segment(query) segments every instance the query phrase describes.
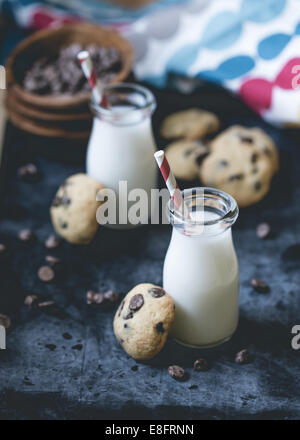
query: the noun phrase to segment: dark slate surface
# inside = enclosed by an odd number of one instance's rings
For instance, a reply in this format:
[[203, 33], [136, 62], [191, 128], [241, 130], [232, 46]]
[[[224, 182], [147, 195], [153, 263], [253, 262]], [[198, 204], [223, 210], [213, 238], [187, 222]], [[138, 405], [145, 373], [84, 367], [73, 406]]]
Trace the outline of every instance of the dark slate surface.
[[[281, 150], [281, 170], [274, 182], [270, 195], [260, 204], [243, 211], [234, 229], [234, 238], [240, 262], [241, 278], [240, 300], [241, 316], [238, 330], [230, 342], [218, 348], [202, 352], [181, 347], [171, 340], [157, 358], [148, 363], [139, 363], [137, 372], [130, 369], [137, 363], [125, 354], [114, 338], [112, 330], [113, 311], [90, 310], [85, 304], [85, 294], [88, 289], [114, 289], [124, 294], [139, 282], [161, 284], [163, 259], [169, 242], [171, 229], [167, 226], [149, 226], [128, 232], [112, 231], [101, 227], [94, 243], [85, 247], [75, 247], [65, 243], [55, 252], [46, 251], [43, 242], [52, 231], [48, 211], [50, 202], [59, 184], [69, 175], [84, 169], [84, 164], [73, 145], [71, 151], [58, 144], [42, 141], [9, 129], [6, 148], [7, 170], [4, 201], [1, 208], [0, 241], [7, 245], [8, 253], [0, 262], [0, 312], [11, 315], [13, 325], [7, 339], [8, 350], [0, 352], [0, 419], [75, 419], [155, 418], [160, 419], [297, 419], [300, 415], [300, 352], [291, 349], [291, 327], [300, 323], [300, 206], [300, 145], [279, 131], [263, 124], [242, 106], [225, 95], [218, 99], [215, 90], [188, 99], [165, 93], [154, 121], [159, 121], [167, 109], [181, 108], [195, 104], [215, 109], [222, 118], [224, 125], [235, 122], [262, 126], [274, 137]], [[64, 319], [29, 310], [22, 305], [26, 292], [36, 292], [46, 299], [54, 299], [66, 312]], [[49, 285], [39, 282], [36, 273], [48, 253], [62, 257], [66, 265], [62, 276]], [[16, 177], [17, 166], [33, 159], [42, 174], [42, 179], [36, 184], [22, 183]], [[167, 366], [175, 363], [187, 368], [190, 378], [186, 383], [176, 383], [167, 373]], [[256, 223], [264, 220], [271, 221], [275, 235], [270, 240], [262, 241], [255, 236]], [[271, 293], [264, 295], [253, 292], [248, 281], [255, 274], [270, 283]], [[33, 246], [21, 244], [16, 237], [22, 227], [32, 227], [38, 237]], [[243, 348], [249, 348], [255, 357], [252, 364], [241, 366], [234, 363], [235, 352]], [[191, 366], [196, 358], [204, 355], [212, 361], [212, 369], [204, 373], [193, 372]], [[63, 150], [65, 157], [78, 160], [61, 162]], [[65, 331], [72, 335], [71, 341], [63, 338]], [[54, 344], [51, 351], [45, 344]], [[80, 343], [83, 349], [73, 349]], [[199, 388], [190, 389], [193, 384]]]

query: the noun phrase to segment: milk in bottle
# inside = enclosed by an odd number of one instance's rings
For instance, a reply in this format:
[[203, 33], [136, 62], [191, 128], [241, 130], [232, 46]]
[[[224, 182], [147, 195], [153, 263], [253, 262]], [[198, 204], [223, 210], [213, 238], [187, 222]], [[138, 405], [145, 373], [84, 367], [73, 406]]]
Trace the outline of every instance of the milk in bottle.
[[[155, 99], [150, 91], [143, 87], [126, 83], [105, 87], [105, 94], [108, 104], [107, 108], [92, 103], [92, 107], [95, 114], [92, 131], [88, 147], [87, 158], [87, 174], [99, 180], [104, 186], [113, 190], [117, 196], [117, 208], [121, 207], [117, 214], [117, 218], [122, 220], [118, 224], [109, 226], [121, 228], [134, 227], [129, 223], [127, 214], [131, 203], [123, 199], [120, 203], [119, 197], [125, 198], [130, 191], [137, 188], [144, 189], [147, 193], [149, 202], [151, 189], [157, 187], [157, 171], [153, 155], [156, 149], [151, 124], [151, 116], [156, 106]], [[125, 195], [119, 193], [119, 182], [126, 182], [127, 190]]]
[[189, 346], [204, 348], [221, 344], [230, 338], [236, 329], [238, 322], [238, 300], [239, 278], [238, 263], [232, 240], [231, 228], [238, 215], [238, 208], [233, 198], [224, 192], [210, 188], [202, 188], [195, 197], [195, 190], [183, 190], [184, 199], [190, 212], [191, 221], [176, 217], [176, 213], [171, 214], [171, 220], [173, 224], [172, 238], [166, 256], [164, 265], [163, 282], [164, 289], [173, 297], [176, 306], [175, 313], [175, 319], [171, 332], [175, 339], [179, 342]]

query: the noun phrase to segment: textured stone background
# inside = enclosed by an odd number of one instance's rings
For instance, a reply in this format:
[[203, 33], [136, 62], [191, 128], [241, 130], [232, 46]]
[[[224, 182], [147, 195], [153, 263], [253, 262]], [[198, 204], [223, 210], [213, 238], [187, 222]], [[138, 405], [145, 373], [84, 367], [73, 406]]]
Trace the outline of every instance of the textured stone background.
[[[7, 337], [7, 351], [0, 351], [0, 419], [67, 418], [101, 419], [105, 418], [210, 419], [254, 418], [293, 419], [300, 417], [300, 352], [291, 349], [291, 327], [300, 323], [300, 207], [300, 145], [280, 131], [265, 125], [228, 96], [212, 89], [188, 99], [171, 93], [159, 94], [160, 109], [155, 115], [155, 127], [167, 111], [197, 104], [218, 111], [225, 125], [235, 122], [262, 126], [274, 137], [281, 150], [281, 170], [274, 182], [270, 195], [260, 204], [243, 211], [234, 229], [234, 238], [240, 262], [241, 278], [240, 300], [241, 316], [238, 330], [230, 342], [218, 348], [203, 352], [184, 348], [169, 340], [162, 353], [152, 362], [138, 364], [137, 372], [130, 369], [137, 363], [126, 355], [115, 340], [112, 330], [113, 311], [89, 310], [84, 302], [87, 289], [114, 289], [124, 294], [137, 283], [146, 282], [161, 284], [163, 259], [169, 242], [171, 230], [169, 226], [149, 226], [125, 233], [101, 228], [93, 244], [86, 247], [73, 247], [66, 243], [51, 253], [44, 246], [44, 241], [52, 231], [47, 209], [59, 184], [69, 175], [85, 168], [82, 156], [76, 153], [76, 145], [64, 150], [67, 161], [56, 160], [58, 150], [61, 158], [62, 149], [54, 143], [39, 142], [10, 128], [7, 136], [6, 153], [8, 172], [5, 179], [5, 197], [1, 208], [0, 241], [7, 245], [9, 252], [0, 262], [0, 312], [11, 315], [13, 325]], [[46, 299], [54, 299], [66, 312], [64, 319], [29, 310], [22, 305], [26, 292], [36, 292]], [[49, 253], [61, 257], [66, 264], [63, 276], [47, 286], [37, 279], [37, 271]], [[35, 162], [42, 173], [42, 179], [36, 184], [21, 183], [15, 176], [18, 166], [31, 160]], [[167, 366], [176, 363], [186, 368], [190, 376], [188, 382], [176, 383], [167, 373]], [[272, 223], [275, 235], [272, 239], [261, 241], [255, 235], [256, 224], [265, 220]], [[249, 286], [249, 279], [256, 274], [270, 284], [271, 293], [266, 295], [255, 293]], [[33, 246], [22, 245], [16, 237], [19, 230], [25, 227], [33, 228], [38, 238]], [[247, 347], [255, 356], [252, 364], [241, 366], [234, 363], [235, 352]], [[209, 358], [214, 366], [210, 371], [203, 373], [192, 372], [193, 361], [201, 355]], [[65, 340], [62, 335], [67, 332], [72, 335], [72, 340]], [[48, 156], [35, 152], [37, 144]], [[56, 349], [50, 350], [45, 344], [54, 344]], [[82, 349], [71, 348], [82, 343]]]

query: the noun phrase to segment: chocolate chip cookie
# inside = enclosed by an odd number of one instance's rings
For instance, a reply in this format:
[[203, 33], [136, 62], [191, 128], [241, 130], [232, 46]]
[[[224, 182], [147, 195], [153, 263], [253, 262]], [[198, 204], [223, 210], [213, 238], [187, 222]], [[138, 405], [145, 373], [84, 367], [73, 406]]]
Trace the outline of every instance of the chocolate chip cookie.
[[114, 331], [117, 339], [128, 354], [138, 360], [145, 360], [150, 359], [159, 353], [165, 344], [170, 327], [173, 322], [175, 306], [172, 298], [161, 287], [150, 284], [140, 284], [135, 287], [127, 294], [117, 310], [114, 320]]
[[181, 140], [170, 144], [165, 151], [170, 167], [177, 178], [189, 181], [197, 179], [199, 174], [199, 168], [201, 164], [205, 157], [209, 154], [209, 147], [200, 141]]
[[186, 110], [169, 115], [163, 122], [161, 129], [161, 136], [167, 139], [183, 138], [191, 140], [196, 139], [200, 139], [204, 137], [208, 134], [217, 131], [219, 127], [219, 121], [216, 115], [210, 112], [196, 108]]
[[84, 174], [76, 174], [67, 179], [60, 187], [52, 203], [50, 212], [54, 228], [59, 235], [71, 243], [76, 244], [88, 244], [93, 238], [99, 226], [96, 219], [96, 212], [101, 203], [96, 201], [96, 196], [99, 190], [104, 188], [98, 181]]
[[268, 193], [272, 177], [274, 173], [274, 167], [268, 156], [254, 148], [250, 148], [247, 143], [232, 143], [220, 148], [215, 148], [211, 154], [204, 160], [200, 170], [200, 178], [204, 185], [218, 188], [232, 195], [236, 200], [240, 207], [246, 207], [259, 201]]
[[272, 139], [260, 128], [251, 128], [235, 125], [224, 131], [211, 142], [211, 150], [215, 151], [218, 149], [224, 150], [228, 146], [235, 147], [243, 146], [248, 147], [251, 152], [257, 154], [259, 158], [263, 157], [268, 158], [274, 175], [279, 170], [279, 157], [277, 149]]

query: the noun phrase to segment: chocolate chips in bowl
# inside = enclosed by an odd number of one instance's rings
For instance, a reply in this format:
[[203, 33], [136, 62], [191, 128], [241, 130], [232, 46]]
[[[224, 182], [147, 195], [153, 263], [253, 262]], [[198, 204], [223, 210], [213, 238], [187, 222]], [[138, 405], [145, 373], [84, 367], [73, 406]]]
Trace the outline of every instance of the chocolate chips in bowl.
[[20, 128], [31, 133], [54, 138], [65, 138], [79, 141], [88, 137], [91, 125], [92, 117], [89, 107], [91, 93], [76, 56], [81, 49], [89, 49], [98, 74], [106, 84], [124, 82], [131, 72], [133, 61], [133, 50], [129, 42], [113, 30], [86, 23], [77, 23], [37, 32], [20, 43], [12, 53], [6, 65], [6, 73], [8, 94], [7, 103], [8, 114], [12, 122]]
[[112, 81], [121, 68], [121, 55], [118, 49], [114, 47], [102, 47], [94, 44], [90, 44], [86, 46], [78, 43], [74, 43], [60, 49], [58, 53], [49, 57], [44, 56], [35, 61], [33, 65], [28, 69], [23, 80], [23, 86], [27, 91], [42, 95], [71, 95], [90, 91], [90, 88], [84, 76], [80, 65], [77, 59], [77, 54], [86, 49], [90, 54], [97, 73], [104, 83], [108, 83]]

